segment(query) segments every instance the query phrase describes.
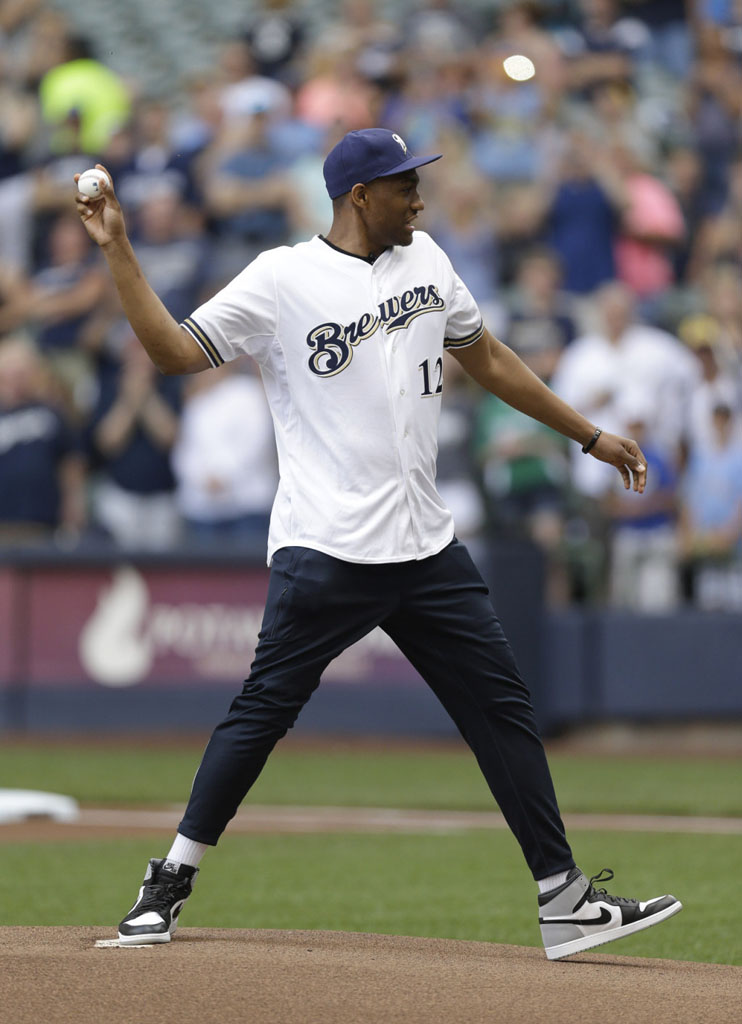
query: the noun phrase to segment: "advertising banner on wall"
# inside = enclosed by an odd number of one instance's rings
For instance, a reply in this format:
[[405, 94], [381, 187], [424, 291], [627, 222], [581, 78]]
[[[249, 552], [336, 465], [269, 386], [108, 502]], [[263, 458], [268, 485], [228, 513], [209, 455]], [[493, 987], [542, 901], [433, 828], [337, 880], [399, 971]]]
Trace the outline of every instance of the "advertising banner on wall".
[[14, 590], [15, 578], [13, 573], [8, 569], [0, 569], [0, 687], [14, 681], [15, 671], [14, 660], [16, 652], [16, 645], [13, 638], [14, 634], [15, 613]]
[[[147, 686], [188, 688], [222, 683], [235, 690], [235, 683], [246, 677], [254, 655], [268, 584], [268, 570], [259, 568], [231, 569], [143, 567], [127, 564], [104, 568], [35, 569], [25, 578], [25, 641], [21, 653], [23, 674], [33, 688], [78, 685], [116, 689]], [[377, 629], [334, 661], [323, 676], [325, 682], [364, 685], [379, 679], [416, 686], [423, 683], [386, 634]], [[0, 583], [0, 616], [3, 608]]]

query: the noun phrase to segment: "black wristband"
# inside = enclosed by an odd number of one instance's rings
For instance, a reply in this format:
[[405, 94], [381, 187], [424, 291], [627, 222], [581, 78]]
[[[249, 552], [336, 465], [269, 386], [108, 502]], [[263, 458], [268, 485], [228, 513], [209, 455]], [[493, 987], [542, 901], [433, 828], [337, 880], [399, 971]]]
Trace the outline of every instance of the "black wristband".
[[595, 444], [602, 433], [601, 428], [596, 428], [595, 432], [587, 443], [581, 449], [584, 454], [588, 454]]

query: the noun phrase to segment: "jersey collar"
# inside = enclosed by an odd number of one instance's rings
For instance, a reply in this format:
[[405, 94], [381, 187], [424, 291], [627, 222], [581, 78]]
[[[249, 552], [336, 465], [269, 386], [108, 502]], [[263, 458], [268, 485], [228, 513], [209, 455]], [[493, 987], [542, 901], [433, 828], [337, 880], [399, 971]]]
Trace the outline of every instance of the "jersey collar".
[[332, 243], [326, 238], [322, 234], [318, 234], [318, 238], [328, 246], [337, 252], [361, 261], [369, 265], [373, 265], [385, 252], [389, 251], [389, 247], [385, 248], [379, 253], [375, 255], [371, 254], [365, 257], [355, 253], [352, 253], [339, 247]]

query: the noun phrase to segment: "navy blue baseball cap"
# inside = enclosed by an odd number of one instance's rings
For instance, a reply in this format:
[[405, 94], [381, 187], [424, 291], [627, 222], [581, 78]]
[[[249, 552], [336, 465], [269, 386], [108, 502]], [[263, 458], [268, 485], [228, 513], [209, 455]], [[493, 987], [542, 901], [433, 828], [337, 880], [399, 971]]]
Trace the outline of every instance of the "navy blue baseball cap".
[[332, 200], [348, 192], [358, 183], [367, 183], [377, 178], [401, 173], [440, 159], [442, 154], [420, 157], [415, 157], [410, 153], [404, 140], [398, 135], [386, 129], [374, 128], [349, 132], [329, 153], [324, 163], [323, 171], [328, 194]]

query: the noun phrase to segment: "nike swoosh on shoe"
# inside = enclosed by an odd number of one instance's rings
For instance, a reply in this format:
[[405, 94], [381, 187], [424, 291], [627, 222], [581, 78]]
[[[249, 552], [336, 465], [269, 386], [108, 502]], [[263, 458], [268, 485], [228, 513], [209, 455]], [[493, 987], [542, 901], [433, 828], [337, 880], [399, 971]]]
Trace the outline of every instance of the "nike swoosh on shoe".
[[612, 921], [613, 917], [610, 911], [603, 907], [598, 917], [590, 918], [566, 917], [559, 918], [553, 917], [539, 917], [539, 924], [572, 924], [581, 926], [606, 924]]

